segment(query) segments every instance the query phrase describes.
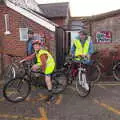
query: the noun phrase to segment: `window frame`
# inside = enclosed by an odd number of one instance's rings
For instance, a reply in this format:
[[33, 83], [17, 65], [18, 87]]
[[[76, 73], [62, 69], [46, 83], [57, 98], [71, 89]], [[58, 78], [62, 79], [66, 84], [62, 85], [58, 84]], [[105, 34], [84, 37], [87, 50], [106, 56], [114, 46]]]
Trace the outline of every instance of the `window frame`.
[[[20, 27], [19, 29], [20, 41], [28, 41], [28, 28], [24, 28]], [[26, 32], [26, 36], [25, 34]], [[22, 32], [23, 32], [23, 33], [22, 34]], [[26, 37], [26, 38], [25, 39], [25, 37]]]

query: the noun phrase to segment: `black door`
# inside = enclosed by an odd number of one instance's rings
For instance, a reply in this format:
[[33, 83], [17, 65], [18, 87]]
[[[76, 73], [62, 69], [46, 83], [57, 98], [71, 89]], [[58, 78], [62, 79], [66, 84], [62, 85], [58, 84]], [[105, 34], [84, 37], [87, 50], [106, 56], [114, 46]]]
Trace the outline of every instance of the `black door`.
[[64, 29], [60, 28], [61, 27], [56, 27], [56, 31], [55, 35], [56, 39], [56, 66], [57, 68], [61, 68], [64, 62], [66, 50], [66, 46], [65, 48], [66, 44], [65, 39], [65, 33]]

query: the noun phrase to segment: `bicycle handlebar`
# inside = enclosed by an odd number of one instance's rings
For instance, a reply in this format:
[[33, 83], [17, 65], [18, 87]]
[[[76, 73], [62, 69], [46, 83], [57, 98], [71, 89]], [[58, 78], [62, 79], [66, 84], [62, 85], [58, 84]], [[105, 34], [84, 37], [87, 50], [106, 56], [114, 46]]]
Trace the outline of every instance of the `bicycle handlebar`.
[[74, 61], [76, 59], [80, 59], [85, 60], [83, 59], [88, 59], [88, 57], [87, 56], [83, 56], [79, 55], [81, 56], [69, 56], [65, 59], [67, 60]]

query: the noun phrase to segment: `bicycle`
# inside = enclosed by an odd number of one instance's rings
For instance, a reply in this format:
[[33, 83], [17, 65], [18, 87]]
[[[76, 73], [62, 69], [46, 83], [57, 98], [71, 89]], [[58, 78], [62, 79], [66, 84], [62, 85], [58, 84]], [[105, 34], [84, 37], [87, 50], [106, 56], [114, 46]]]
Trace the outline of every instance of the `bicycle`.
[[19, 70], [18, 62], [22, 57], [23, 56], [19, 56], [11, 54], [5, 54], [10, 57], [11, 61], [11, 63], [7, 65], [7, 66], [4, 70], [3, 77], [6, 82], [13, 78], [15, 78], [15, 77], [17, 73], [18, 68]]
[[[91, 60], [91, 63], [88, 65], [85, 66], [88, 67], [89, 66], [90, 67], [90, 71], [88, 75], [88, 73], [87, 74], [89, 77], [89, 81], [91, 81], [95, 83], [99, 81], [101, 76], [101, 64], [96, 60]], [[68, 76], [69, 76], [68, 81], [69, 85], [70, 84], [73, 82], [74, 78], [74, 73], [73, 75], [74, 71], [75, 71], [73, 65], [74, 67], [74, 61], [72, 60], [73, 58], [69, 56], [67, 58], [66, 56], [65, 64], [64, 62], [63, 69], [65, 69], [67, 77]], [[94, 55], [96, 54], [95, 52]], [[88, 69], [86, 70], [88, 71]]]
[[116, 79], [114, 80], [120, 81], [120, 61], [113, 66], [113, 71], [112, 69], [113, 77]]
[[[108, 61], [109, 65], [109, 66], [106, 70], [106, 66], [104, 65], [107, 65], [103, 63], [105, 62], [101, 62], [103, 58], [104, 60], [105, 58], [100, 57], [103, 56], [99, 54], [99, 55], [96, 59], [96, 61], [99, 66], [101, 70], [101, 77], [103, 72], [104, 73], [107, 72], [105, 73], [110, 72], [109, 74], [114, 76], [113, 77], [113, 78], [118, 81], [120, 81], [120, 58], [116, 52], [112, 52], [111, 50], [110, 55], [110, 59], [109, 57], [110, 61]], [[95, 53], [98, 54], [98, 52]]]
[[[72, 84], [73, 81], [77, 82], [75, 83], [76, 85], [75, 87], [78, 93], [81, 97], [85, 97], [89, 95], [91, 88], [91, 81], [88, 81], [86, 65], [82, 62], [75, 60], [75, 59], [80, 57], [70, 57], [70, 56], [66, 58], [66, 62], [64, 63], [63, 70], [65, 72], [68, 79], [68, 84]], [[98, 81], [100, 77], [101, 73], [99, 66], [94, 62], [93, 65], [97, 65], [95, 66], [96, 68], [98, 73], [97, 78], [95, 78], [96, 80], [94, 81]], [[84, 59], [86, 58], [82, 57], [81, 59], [85, 60]]]
[[[11, 102], [16, 103], [23, 101], [27, 98], [30, 93], [31, 89], [31, 87], [33, 84], [36, 88], [36, 82], [38, 85], [38, 80], [39, 82], [39, 87], [42, 86], [42, 88], [46, 88], [46, 84], [41, 82], [44, 82], [42, 81], [41, 80], [41, 76], [45, 77], [45, 74], [38, 71], [39, 72], [34, 72], [31, 70], [31, 66], [32, 66], [31, 62], [25, 61], [23, 62], [22, 63], [22, 70], [23, 68], [22, 74], [21, 72], [19, 76], [17, 76], [6, 83], [3, 88], [3, 95], [7, 100]], [[57, 71], [54, 71], [52, 75], [51, 75], [53, 87], [53, 93], [57, 94], [63, 91], [64, 91], [65, 87], [66, 87], [67, 79], [64, 73], [60, 70], [55, 70]]]

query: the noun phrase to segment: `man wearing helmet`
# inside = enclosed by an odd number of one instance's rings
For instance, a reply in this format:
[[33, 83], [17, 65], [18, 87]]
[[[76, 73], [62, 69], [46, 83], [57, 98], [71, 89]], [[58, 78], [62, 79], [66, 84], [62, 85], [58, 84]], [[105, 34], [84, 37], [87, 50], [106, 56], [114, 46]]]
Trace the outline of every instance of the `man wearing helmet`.
[[37, 60], [37, 63], [32, 66], [32, 70], [34, 71], [38, 71], [41, 67], [43, 73], [45, 74], [45, 81], [48, 89], [49, 95], [47, 100], [51, 100], [55, 98], [54, 97], [52, 93], [52, 86], [51, 75], [54, 70], [55, 66], [55, 62], [53, 57], [52, 56], [47, 50], [43, 49], [41, 49], [41, 45], [39, 44], [41, 44], [40, 40], [34, 40], [32, 43], [32, 45], [35, 51], [36, 52], [31, 55], [25, 58], [25, 60], [32, 60], [35, 56]]
[[[82, 61], [83, 64], [87, 64], [87, 66], [86, 65], [84, 66], [87, 70], [87, 74], [88, 76], [91, 70], [91, 68], [92, 67], [88, 66], [88, 64], [91, 64], [90, 58], [93, 53], [94, 53], [94, 49], [92, 41], [91, 41], [89, 36], [88, 35], [86, 31], [81, 31], [80, 30], [79, 35], [73, 42], [72, 49], [71, 47], [71, 52], [72, 56], [79, 57], [75, 59], [81, 61]], [[89, 88], [87, 83], [85, 83], [84, 86], [87, 90]]]
[[87, 65], [90, 61], [90, 57], [94, 52], [94, 47], [92, 41], [90, 40], [90, 36], [88, 36], [87, 32], [84, 30], [79, 32], [79, 36], [73, 41], [73, 46], [72, 44], [71, 52], [72, 56], [77, 56], [75, 57], [80, 56], [82, 56], [88, 58], [84, 61]]

